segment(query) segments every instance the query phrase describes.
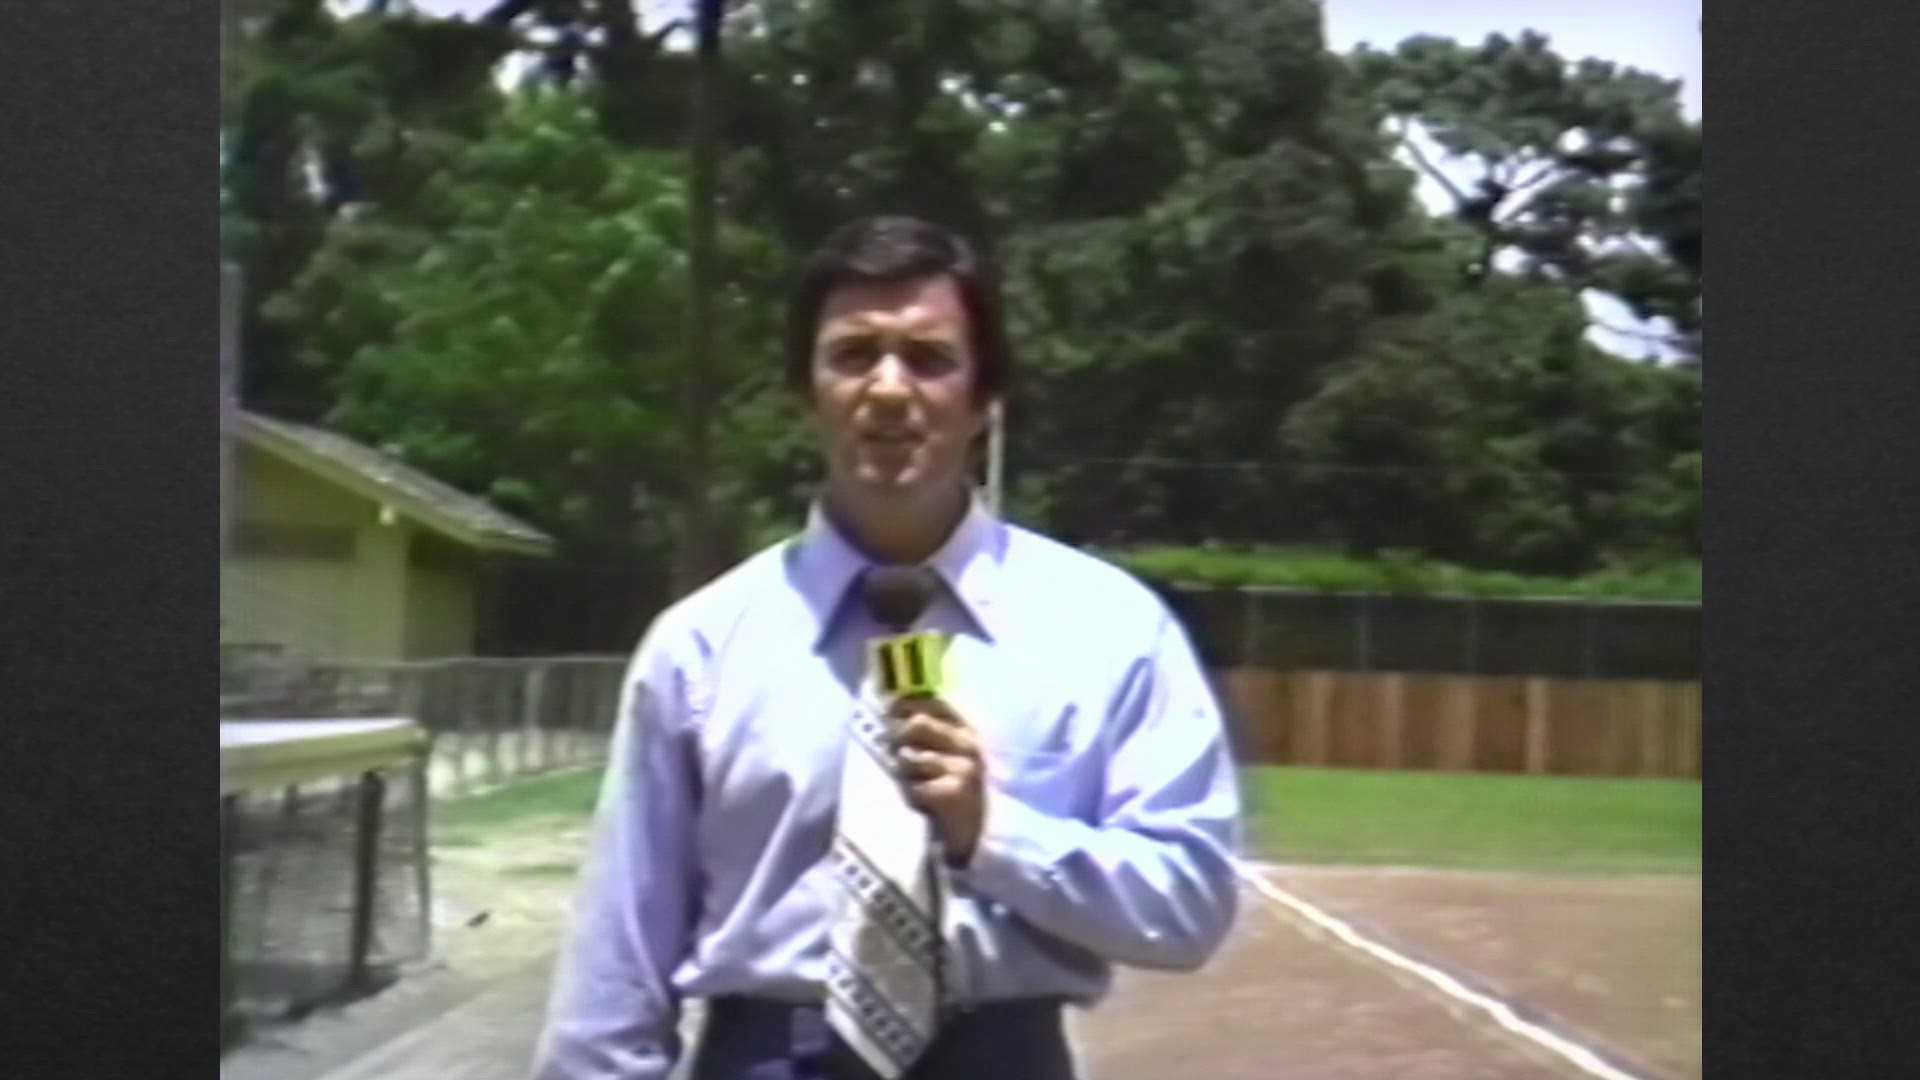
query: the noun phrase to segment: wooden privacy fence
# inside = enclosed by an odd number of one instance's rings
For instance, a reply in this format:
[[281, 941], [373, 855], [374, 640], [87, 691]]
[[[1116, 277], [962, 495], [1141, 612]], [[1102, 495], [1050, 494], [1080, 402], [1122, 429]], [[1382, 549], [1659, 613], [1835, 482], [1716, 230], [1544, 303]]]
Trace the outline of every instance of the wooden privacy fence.
[[1239, 752], [1246, 762], [1324, 767], [1440, 770], [1595, 776], [1698, 778], [1700, 774], [1701, 697], [1699, 683], [1308, 671], [1290, 672], [1240, 667], [1216, 670], [1215, 677], [1235, 727]]
[[435, 794], [461, 794], [554, 769], [594, 765], [604, 760], [615, 719], [627, 659], [621, 655], [523, 658], [458, 658], [390, 663], [332, 662], [252, 666], [246, 673], [244, 690], [226, 696], [223, 715], [279, 718], [396, 715], [415, 720], [434, 736], [429, 776]]
[[[1310, 670], [1288, 671], [1248, 666], [1221, 666], [1213, 671], [1243, 762], [1305, 766], [1691, 778], [1700, 777], [1701, 698], [1698, 682], [1603, 680]], [[434, 735], [430, 776], [435, 794], [460, 794], [558, 768], [594, 765], [605, 760], [627, 661], [622, 655], [530, 658], [466, 658], [381, 664], [338, 663], [251, 667], [223, 711], [228, 718], [400, 715], [414, 719]]]

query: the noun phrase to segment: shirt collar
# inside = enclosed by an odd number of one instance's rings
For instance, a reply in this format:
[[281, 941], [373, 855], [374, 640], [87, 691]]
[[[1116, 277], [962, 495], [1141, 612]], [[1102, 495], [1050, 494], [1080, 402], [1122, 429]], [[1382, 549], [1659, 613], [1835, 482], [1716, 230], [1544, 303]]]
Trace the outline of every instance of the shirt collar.
[[[967, 512], [945, 543], [924, 564], [936, 571], [963, 608], [990, 639], [1004, 627], [994, 591], [994, 582], [1005, 556], [1004, 526], [974, 497]], [[816, 502], [810, 510], [806, 529], [798, 539], [793, 553], [796, 584], [816, 614], [822, 641], [830, 631], [856, 577], [875, 563], [850, 543]]]

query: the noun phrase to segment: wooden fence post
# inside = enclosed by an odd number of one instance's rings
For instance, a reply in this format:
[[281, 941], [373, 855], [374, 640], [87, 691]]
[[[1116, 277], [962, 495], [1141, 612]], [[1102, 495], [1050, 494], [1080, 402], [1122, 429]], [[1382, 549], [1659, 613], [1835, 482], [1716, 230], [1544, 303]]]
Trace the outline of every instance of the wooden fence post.
[[1609, 773], [1616, 776], [1631, 777], [1637, 773], [1638, 757], [1634, 744], [1636, 733], [1635, 719], [1638, 709], [1637, 697], [1629, 686], [1624, 692], [1605, 695], [1609, 705], [1607, 717], [1608, 727], [1607, 752]]
[[1549, 681], [1543, 678], [1528, 678], [1525, 684], [1526, 712], [1525, 772], [1532, 775], [1543, 775], [1549, 771], [1551, 720], [1549, 706]]
[[1634, 684], [1634, 698], [1637, 716], [1634, 727], [1638, 745], [1638, 775], [1645, 777], [1658, 777], [1665, 774], [1666, 764], [1662, 733], [1665, 724], [1667, 692], [1664, 686], [1656, 682], [1639, 682]]
[[1381, 682], [1380, 733], [1381, 747], [1378, 760], [1383, 767], [1390, 769], [1403, 768], [1407, 759], [1404, 745], [1406, 729], [1405, 714], [1404, 675], [1396, 672], [1384, 676]]
[[1327, 767], [1330, 759], [1331, 710], [1334, 674], [1322, 671], [1301, 672], [1299, 676], [1303, 683], [1305, 705], [1302, 716], [1302, 734], [1303, 765], [1313, 767]]
[[1447, 719], [1442, 766], [1450, 771], [1474, 772], [1477, 765], [1477, 727], [1479, 690], [1484, 680], [1468, 678], [1464, 679], [1448, 679], [1447, 690]]

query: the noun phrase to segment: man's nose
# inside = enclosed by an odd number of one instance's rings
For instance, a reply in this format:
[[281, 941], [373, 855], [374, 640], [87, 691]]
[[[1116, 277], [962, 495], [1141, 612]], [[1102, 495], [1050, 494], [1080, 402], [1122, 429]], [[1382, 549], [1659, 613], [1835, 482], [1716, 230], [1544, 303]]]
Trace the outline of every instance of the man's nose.
[[872, 371], [868, 389], [869, 395], [877, 400], [890, 401], [904, 401], [910, 399], [910, 371], [894, 350], [888, 350], [878, 361]]

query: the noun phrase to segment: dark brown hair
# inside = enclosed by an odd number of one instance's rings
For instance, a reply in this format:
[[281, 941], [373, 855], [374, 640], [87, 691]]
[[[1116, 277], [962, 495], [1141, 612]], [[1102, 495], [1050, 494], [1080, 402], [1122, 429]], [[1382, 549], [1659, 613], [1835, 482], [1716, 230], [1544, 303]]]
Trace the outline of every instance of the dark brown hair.
[[785, 333], [789, 381], [798, 389], [810, 385], [813, 353], [821, 311], [834, 291], [850, 283], [902, 282], [946, 274], [955, 281], [968, 317], [970, 344], [975, 366], [974, 395], [982, 403], [1004, 394], [1011, 384], [1014, 364], [1004, 322], [998, 274], [990, 259], [969, 240], [937, 224], [911, 216], [881, 215], [857, 219], [835, 230], [811, 255], [797, 279], [789, 300]]

